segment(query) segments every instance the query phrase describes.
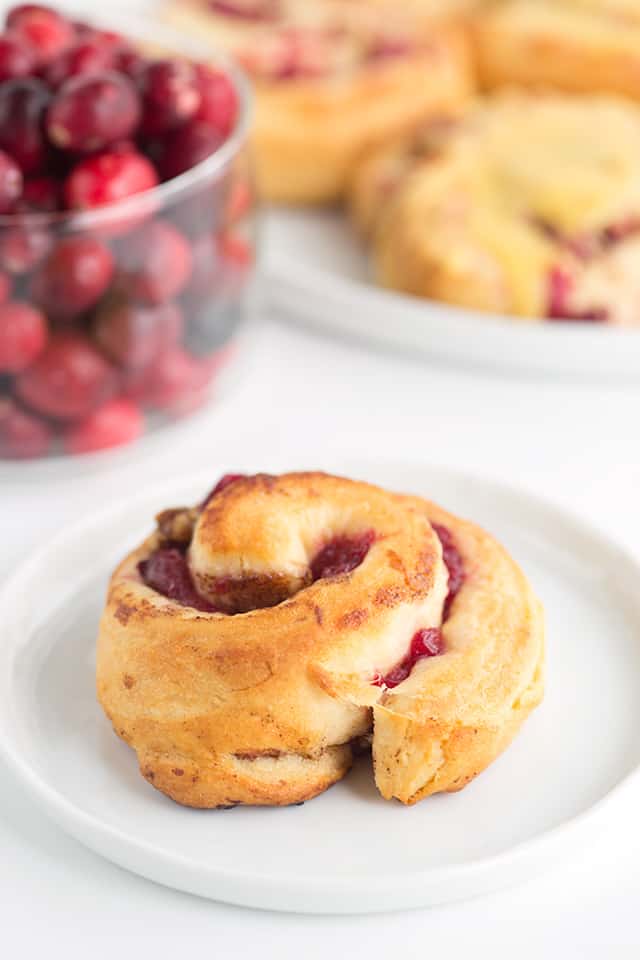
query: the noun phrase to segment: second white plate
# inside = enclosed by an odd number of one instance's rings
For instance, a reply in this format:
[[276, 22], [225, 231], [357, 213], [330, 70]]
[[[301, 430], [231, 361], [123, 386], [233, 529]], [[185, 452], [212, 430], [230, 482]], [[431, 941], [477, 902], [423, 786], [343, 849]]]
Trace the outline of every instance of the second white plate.
[[[336, 469], [398, 489], [424, 494], [486, 526], [503, 541], [526, 570], [546, 607], [548, 620], [548, 681], [546, 697], [507, 753], [460, 794], [433, 797], [410, 809], [382, 800], [376, 793], [369, 763], [364, 759], [344, 781], [303, 807], [205, 812], [180, 808], [150, 787], [139, 775], [134, 755], [114, 734], [94, 699], [94, 645], [109, 571], [124, 552], [147, 532], [157, 509], [198, 500], [217, 478], [217, 471], [151, 492], [77, 526], [46, 546], [10, 579], [0, 594], [3, 651], [0, 660], [0, 750], [49, 815], [95, 851], [136, 873], [173, 887], [232, 903], [291, 911], [362, 912], [414, 907], [478, 894], [525, 877], [571, 852], [602, 819], [595, 814], [640, 765], [640, 571], [634, 560], [606, 538], [549, 505], [490, 482], [424, 466], [339, 464]], [[282, 469], [282, 464], [260, 464], [255, 467]]]
[[640, 380], [640, 330], [620, 330], [593, 323], [525, 323], [500, 316], [462, 309], [384, 290], [370, 282], [366, 257], [344, 217], [337, 213], [284, 210], [273, 210], [266, 216], [266, 295], [272, 305], [292, 316], [334, 334], [355, 337], [381, 345], [467, 365], [489, 367], [504, 372], [587, 378]]

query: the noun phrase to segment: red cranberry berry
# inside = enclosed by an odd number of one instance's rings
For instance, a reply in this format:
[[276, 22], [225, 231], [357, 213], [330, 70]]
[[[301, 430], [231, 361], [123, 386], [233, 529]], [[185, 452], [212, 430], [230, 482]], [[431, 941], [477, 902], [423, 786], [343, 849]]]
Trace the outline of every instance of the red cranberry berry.
[[51, 235], [46, 229], [24, 223], [18, 223], [14, 226], [9, 227], [0, 231], [0, 265], [6, 270], [13, 274], [23, 274], [33, 269], [46, 255], [50, 248], [52, 240]]
[[89, 453], [130, 443], [139, 438], [144, 430], [144, 418], [138, 406], [127, 398], [118, 398], [105, 403], [83, 420], [66, 431], [63, 442], [65, 451], [72, 454]]
[[83, 40], [68, 49], [50, 64], [44, 73], [44, 77], [49, 86], [54, 89], [58, 89], [64, 82], [73, 77], [97, 74], [109, 69], [113, 66], [114, 56], [112, 52], [92, 40]]
[[204, 509], [213, 498], [228, 487], [236, 483], [237, 480], [243, 479], [248, 475], [244, 474], [233, 474], [229, 473], [222, 476], [213, 489], [209, 492], [200, 505], [200, 509]]
[[311, 563], [311, 573], [314, 581], [325, 578], [338, 576], [350, 572], [362, 563], [375, 539], [374, 531], [368, 531], [357, 536], [346, 536], [336, 537], [324, 546], [316, 555]]
[[50, 141], [55, 145], [66, 150], [86, 152], [98, 150], [129, 136], [138, 125], [140, 114], [139, 99], [131, 80], [111, 70], [100, 74], [73, 77], [64, 83], [50, 105], [47, 114], [47, 130]]
[[10, 156], [3, 151], [0, 151], [0, 215], [9, 212], [15, 207], [16, 202], [21, 194], [23, 186], [23, 178], [20, 169]]
[[159, 181], [154, 166], [141, 154], [134, 151], [109, 151], [86, 158], [75, 167], [67, 179], [64, 188], [66, 204], [69, 209], [91, 209], [115, 202], [155, 187]]
[[135, 80], [147, 63], [146, 58], [132, 47], [131, 49], [125, 49], [118, 53], [115, 60], [115, 68], [121, 73], [123, 73]]
[[161, 351], [150, 368], [144, 372], [143, 376], [131, 382], [127, 390], [127, 395], [152, 408], [173, 413], [183, 411], [183, 404], [188, 404], [194, 393], [198, 393], [203, 388], [196, 359], [177, 345], [175, 347]]
[[47, 330], [46, 319], [40, 311], [26, 303], [18, 301], [11, 301], [0, 304], [0, 373], [17, 373], [28, 367], [43, 351], [47, 338]]
[[98, 351], [86, 340], [79, 335], [64, 334], [52, 339], [45, 350], [28, 369], [18, 376], [15, 383], [16, 396], [30, 408], [44, 415], [65, 420], [85, 417], [109, 397], [114, 385], [112, 368]]
[[50, 98], [50, 94], [46, 86], [37, 78], [22, 78], [0, 84], [0, 148], [9, 153], [27, 176], [39, 172], [45, 165], [47, 143], [43, 128], [43, 121]]
[[173, 178], [190, 169], [210, 156], [221, 144], [224, 138], [220, 131], [205, 122], [195, 120], [169, 134], [163, 146], [162, 154], [159, 160], [161, 176], [166, 180]]
[[22, 410], [11, 399], [0, 397], [0, 458], [27, 459], [40, 457], [46, 454], [50, 449], [52, 440], [52, 433], [50, 428], [46, 423]]
[[215, 607], [205, 598], [199, 594], [194, 584], [184, 553], [176, 547], [164, 547], [157, 550], [146, 559], [140, 563], [138, 569], [145, 584], [164, 596], [183, 605], [207, 612], [215, 612]]
[[[134, 372], [146, 370], [157, 356], [164, 341], [161, 312], [158, 308], [142, 307], [121, 294], [115, 293], [104, 300], [97, 309], [94, 321], [94, 338], [104, 354], [118, 366], [126, 370]], [[131, 390], [129, 395], [134, 395], [135, 391]]]
[[35, 67], [35, 58], [29, 46], [17, 36], [12, 36], [10, 32], [0, 36], [0, 82], [27, 76], [31, 74]]
[[24, 182], [22, 193], [18, 205], [18, 209], [23, 212], [54, 212], [60, 208], [60, 186], [58, 180], [53, 177], [36, 177]]
[[141, 129], [145, 136], [158, 136], [183, 124], [195, 115], [201, 103], [201, 96], [195, 67], [187, 61], [175, 59], [166, 59], [151, 62], [141, 70], [137, 78], [143, 104]]
[[101, 297], [110, 283], [114, 269], [113, 257], [108, 247], [97, 238], [85, 235], [66, 237], [59, 242], [33, 278], [32, 293], [34, 300], [50, 314], [57, 317], [72, 318], [92, 307]]
[[34, 4], [22, 4], [12, 9], [8, 14], [6, 20], [7, 26], [32, 49], [40, 65], [47, 64], [74, 42], [75, 34], [72, 24], [56, 11], [47, 6]]
[[189, 278], [192, 267], [191, 249], [183, 234], [166, 221], [155, 220], [145, 225], [123, 241], [122, 250], [127, 291], [136, 299], [148, 304], [157, 304], [170, 299], [181, 291]]
[[235, 88], [230, 78], [222, 72], [206, 64], [196, 64], [195, 70], [200, 97], [200, 105], [195, 115], [196, 119], [207, 123], [219, 132], [224, 137], [229, 135], [235, 123], [238, 110], [238, 100]]

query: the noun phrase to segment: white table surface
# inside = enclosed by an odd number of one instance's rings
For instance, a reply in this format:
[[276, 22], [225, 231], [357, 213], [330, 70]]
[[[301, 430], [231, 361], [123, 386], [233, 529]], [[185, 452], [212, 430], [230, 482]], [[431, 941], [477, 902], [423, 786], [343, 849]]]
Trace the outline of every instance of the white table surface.
[[[159, 480], [215, 465], [267, 467], [274, 456], [307, 466], [333, 464], [338, 456], [414, 460], [450, 465], [515, 482], [589, 517], [640, 553], [640, 441], [640, 388], [516, 381], [419, 363], [322, 338], [265, 318], [257, 330], [241, 380], [225, 401], [196, 422], [136, 450], [55, 466], [0, 467], [0, 579], [34, 548], [67, 524]], [[105, 862], [54, 827], [0, 763], [0, 958], [108, 958], [192, 956], [284, 958], [369, 957], [456, 957], [464, 954], [533, 957], [637, 956], [640, 943], [640, 798], [631, 794], [617, 804], [603, 831], [571, 862], [518, 888], [466, 903], [375, 917], [313, 917], [250, 911], [213, 903], [157, 886]], [[149, 5], [151, 0], [112, 0], [109, 6], [129, 10]], [[98, 0], [85, 0], [73, 6], [103, 10]]]
[[[640, 469], [638, 454], [640, 390], [511, 380], [432, 366], [327, 339], [266, 318], [257, 327], [241, 379], [226, 400], [198, 421], [138, 449], [53, 467], [21, 466], [0, 469], [1, 578], [22, 557], [69, 522], [163, 478], [215, 465], [267, 467], [274, 456], [305, 465], [334, 463], [337, 456], [408, 459], [443, 463], [516, 482], [586, 515], [638, 550]], [[156, 886], [99, 859], [53, 826], [0, 765], [0, 956], [35, 956], [110, 958], [114, 948], [128, 956], [173, 957], [203, 947], [208, 955], [325, 958], [327, 954], [342, 957], [364, 949], [370, 957], [448, 955], [492, 947], [501, 955], [577, 957], [637, 955], [640, 878], [640, 833], [637, 796], [620, 801], [602, 833], [573, 861], [516, 889], [463, 904], [378, 917], [323, 917], [280, 915], [219, 905]]]

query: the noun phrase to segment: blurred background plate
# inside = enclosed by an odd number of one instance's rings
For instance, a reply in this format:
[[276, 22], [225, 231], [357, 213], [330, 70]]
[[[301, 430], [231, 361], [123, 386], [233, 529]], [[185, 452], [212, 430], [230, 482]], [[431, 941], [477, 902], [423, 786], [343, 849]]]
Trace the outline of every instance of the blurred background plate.
[[530, 323], [458, 308], [381, 289], [372, 285], [365, 253], [344, 217], [336, 212], [308, 212], [272, 208], [266, 216], [265, 296], [274, 308], [332, 334], [355, 337], [383, 347], [399, 349], [461, 364], [491, 368], [502, 372], [586, 378], [640, 380], [640, 330], [622, 330], [591, 323]]

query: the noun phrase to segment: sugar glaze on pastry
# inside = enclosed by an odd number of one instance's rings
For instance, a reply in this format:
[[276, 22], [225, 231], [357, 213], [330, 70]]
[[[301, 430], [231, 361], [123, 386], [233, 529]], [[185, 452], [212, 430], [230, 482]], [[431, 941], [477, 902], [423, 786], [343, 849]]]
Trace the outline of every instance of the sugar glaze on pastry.
[[371, 741], [375, 779], [382, 796], [411, 804], [433, 793], [461, 789], [506, 747], [542, 696], [544, 647], [543, 613], [524, 575], [502, 547], [484, 531], [422, 499], [390, 493], [372, 485], [318, 473], [225, 477], [200, 507], [163, 511], [153, 534], [122, 561], [112, 577], [98, 639], [97, 686], [99, 699], [117, 734], [136, 751], [143, 777], [178, 803], [205, 808], [242, 804], [281, 805], [308, 800], [343, 778], [363, 744]]

